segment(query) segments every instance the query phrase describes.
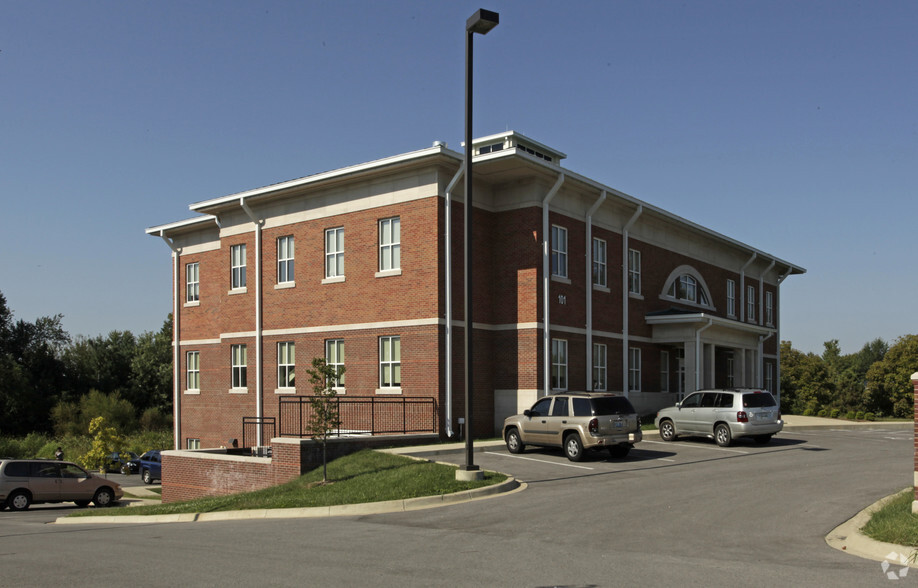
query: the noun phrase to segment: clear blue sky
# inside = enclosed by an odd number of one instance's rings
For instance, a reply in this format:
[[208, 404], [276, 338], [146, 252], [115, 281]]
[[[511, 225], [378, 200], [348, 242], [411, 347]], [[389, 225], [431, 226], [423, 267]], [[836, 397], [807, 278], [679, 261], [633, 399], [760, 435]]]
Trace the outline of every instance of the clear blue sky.
[[593, 2], [517, 1], [254, 2], [222, 1], [0, 1], [0, 287], [17, 319], [62, 314], [69, 334], [94, 336], [114, 330], [157, 331], [171, 308], [170, 252], [162, 241], [144, 234], [145, 228], [191, 217], [190, 203], [422, 148], [440, 139], [459, 151], [463, 133], [465, 20], [480, 7], [500, 12], [501, 25], [476, 40], [476, 136], [514, 129], [568, 154], [565, 167], [801, 266], [809, 273], [787, 279], [782, 288], [781, 337], [804, 351], [822, 352], [822, 342], [836, 337], [847, 354], [878, 336], [888, 341], [918, 331], [918, 197], [918, 1], [597, 1]]

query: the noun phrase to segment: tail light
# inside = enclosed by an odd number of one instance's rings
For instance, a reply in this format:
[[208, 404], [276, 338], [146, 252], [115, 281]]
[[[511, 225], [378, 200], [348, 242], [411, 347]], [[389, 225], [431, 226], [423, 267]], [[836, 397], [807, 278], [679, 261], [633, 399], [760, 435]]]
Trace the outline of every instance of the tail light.
[[781, 420], [781, 415], [780, 411], [777, 412], [777, 416], [776, 418], [777, 420]]
[[746, 412], [744, 411], [738, 411], [737, 414], [737, 422], [744, 422], [742, 423], [748, 422], [748, 416]]
[[596, 418], [592, 418], [590, 422], [588, 427], [589, 429], [589, 433], [594, 436], [598, 434], [598, 430], [599, 428], [598, 423], [598, 419]]

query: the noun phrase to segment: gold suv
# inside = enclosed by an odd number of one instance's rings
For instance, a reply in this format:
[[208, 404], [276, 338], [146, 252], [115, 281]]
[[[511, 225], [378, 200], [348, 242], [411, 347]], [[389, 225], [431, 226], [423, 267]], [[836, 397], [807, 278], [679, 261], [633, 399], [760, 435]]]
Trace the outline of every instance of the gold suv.
[[591, 393], [568, 392], [554, 394], [542, 398], [522, 414], [506, 418], [503, 427], [503, 437], [510, 452], [515, 454], [523, 452], [526, 445], [562, 448], [566, 456], [572, 461], [581, 461], [586, 450], [607, 448], [611, 456], [621, 458], [626, 456], [635, 443], [642, 440], [642, 435], [639, 416], [627, 398], [609, 393]]

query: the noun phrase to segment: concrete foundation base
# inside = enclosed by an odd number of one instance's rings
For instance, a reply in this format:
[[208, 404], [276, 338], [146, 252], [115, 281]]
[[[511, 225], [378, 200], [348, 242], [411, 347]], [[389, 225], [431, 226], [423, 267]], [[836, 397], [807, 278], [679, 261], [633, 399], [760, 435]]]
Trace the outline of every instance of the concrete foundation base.
[[465, 470], [460, 468], [456, 470], [456, 480], [465, 482], [483, 480], [484, 474], [482, 470]]

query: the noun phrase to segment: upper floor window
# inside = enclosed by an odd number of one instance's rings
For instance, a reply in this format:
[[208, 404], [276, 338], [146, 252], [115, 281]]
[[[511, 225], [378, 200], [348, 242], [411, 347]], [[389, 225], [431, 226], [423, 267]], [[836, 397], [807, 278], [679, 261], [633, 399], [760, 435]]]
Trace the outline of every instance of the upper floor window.
[[295, 342], [278, 342], [277, 346], [278, 388], [295, 388]]
[[326, 365], [334, 369], [337, 376], [334, 385], [335, 388], [343, 388], [345, 385], [345, 376], [344, 372], [345, 354], [344, 339], [334, 339], [332, 340], [326, 340], [326, 351], [325, 355], [326, 361]]
[[639, 250], [629, 249], [628, 262], [628, 275], [629, 277], [628, 288], [629, 293], [640, 294], [641, 290], [641, 254]]
[[748, 321], [755, 321], [756, 317], [755, 308], [756, 303], [755, 298], [755, 286], [748, 285], [746, 291], [746, 312]]
[[678, 300], [692, 303], [704, 306], [710, 306], [709, 298], [706, 289], [693, 270], [691, 272], [681, 273], [672, 278], [666, 293], [668, 297]]
[[294, 282], [294, 236], [284, 236], [277, 239], [277, 283], [281, 284]]
[[247, 349], [245, 344], [231, 345], [232, 388], [247, 388]]
[[196, 262], [186, 264], [186, 302], [199, 302], [199, 262]]
[[774, 304], [773, 293], [769, 291], [765, 293], [765, 321], [768, 326], [774, 326]]
[[400, 369], [401, 365], [400, 358], [400, 337], [396, 336], [380, 337], [380, 388], [397, 388], [401, 386]]
[[606, 241], [595, 238], [592, 241], [592, 270], [593, 284], [598, 286], [607, 287], [607, 246]]
[[231, 289], [246, 288], [246, 244], [240, 244], [231, 246]]
[[568, 252], [567, 235], [567, 230], [561, 226], [551, 226], [551, 275], [564, 278], [568, 278], [567, 256]]
[[736, 317], [736, 302], [735, 281], [731, 279], [727, 279], [727, 315], [731, 317]]
[[552, 379], [551, 386], [554, 390], [567, 390], [568, 364], [568, 340], [552, 339], [551, 344], [551, 362], [552, 360], [551, 375]]
[[329, 229], [325, 230], [325, 274], [326, 278], [344, 277], [344, 227]]
[[400, 217], [384, 219], [379, 221], [379, 271], [395, 270], [400, 268]]

